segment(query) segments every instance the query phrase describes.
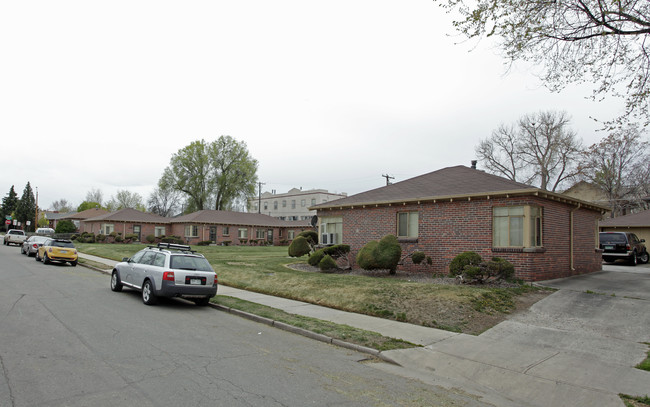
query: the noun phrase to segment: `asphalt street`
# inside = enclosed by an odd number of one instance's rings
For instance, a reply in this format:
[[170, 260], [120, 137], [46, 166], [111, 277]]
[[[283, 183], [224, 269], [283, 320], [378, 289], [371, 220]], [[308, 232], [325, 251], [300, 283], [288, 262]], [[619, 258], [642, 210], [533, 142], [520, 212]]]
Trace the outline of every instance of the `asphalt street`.
[[326, 344], [215, 310], [179, 300], [167, 300], [156, 306], [144, 306], [137, 292], [126, 290], [120, 293], [109, 291], [109, 276], [85, 268], [66, 265], [45, 265], [20, 254], [20, 248], [0, 246], [0, 406], [307, 406], [487, 406], [459, 390], [442, 388], [392, 374], [372, 367], [385, 362], [368, 359], [368, 355]]

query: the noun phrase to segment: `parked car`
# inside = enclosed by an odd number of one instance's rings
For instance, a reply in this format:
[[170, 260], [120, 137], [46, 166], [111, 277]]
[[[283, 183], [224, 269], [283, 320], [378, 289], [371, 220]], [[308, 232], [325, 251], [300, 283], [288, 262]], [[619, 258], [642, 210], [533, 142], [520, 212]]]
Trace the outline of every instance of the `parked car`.
[[38, 251], [38, 248], [42, 246], [45, 241], [49, 240], [49, 238], [45, 236], [41, 236], [33, 235], [28, 238], [23, 243], [21, 249], [21, 253], [30, 256], [28, 257], [35, 256]]
[[8, 245], [13, 244], [20, 246], [27, 238], [27, 236], [23, 230], [15, 229], [10, 229], [5, 235], [3, 241], [4, 245]]
[[600, 249], [603, 249], [602, 257], [605, 262], [613, 262], [619, 259], [626, 259], [630, 265], [634, 266], [638, 263], [646, 264], [649, 260], [649, 255], [644, 244], [645, 240], [637, 237], [634, 233], [624, 232], [599, 232]]
[[56, 231], [52, 228], [37, 228], [35, 233], [38, 235], [49, 236], [51, 237], [54, 236], [55, 232]]
[[191, 250], [190, 246], [165, 243], [159, 243], [157, 247], [151, 246], [140, 251], [130, 258], [125, 258], [113, 268], [111, 280], [111, 291], [120, 292], [124, 286], [141, 291], [142, 301], [147, 305], [152, 305], [156, 303], [158, 297], [182, 297], [193, 301], [198, 305], [207, 305], [211, 297], [216, 294], [218, 283], [217, 275], [204, 256]]
[[42, 260], [45, 265], [51, 262], [69, 262], [72, 266], [76, 266], [78, 261], [78, 253], [72, 241], [64, 239], [58, 239], [48, 238], [38, 249], [35, 259], [38, 261]]

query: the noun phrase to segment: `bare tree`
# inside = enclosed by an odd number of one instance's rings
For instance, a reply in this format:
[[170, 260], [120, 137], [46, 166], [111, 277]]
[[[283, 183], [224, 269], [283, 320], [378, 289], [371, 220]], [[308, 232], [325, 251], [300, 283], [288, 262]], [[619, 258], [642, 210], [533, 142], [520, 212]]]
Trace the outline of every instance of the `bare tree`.
[[73, 206], [67, 200], [62, 198], [62, 199], [52, 202], [51, 207], [52, 211], [58, 212], [65, 213], [74, 211], [73, 210]]
[[110, 211], [121, 210], [119, 209], [130, 208], [135, 209], [143, 211], [145, 210], [141, 195], [137, 193], [133, 193], [127, 190], [118, 190], [115, 196], [110, 199], [106, 204], [106, 208]]
[[618, 125], [623, 124], [635, 117], [648, 125], [650, 93], [650, 2], [646, 0], [526, 0], [439, 0], [449, 11], [458, 12], [461, 18], [453, 23], [459, 32], [469, 38], [495, 37], [500, 40], [500, 47], [509, 61], [527, 61], [540, 68], [538, 74], [546, 86], [557, 92], [572, 83], [594, 83], [593, 98], [599, 98], [608, 95], [622, 97], [626, 103], [626, 111], [616, 119]]
[[87, 192], [85, 201], [90, 202], [94, 202], [100, 205], [100, 206], [103, 205], [103, 195], [102, 191], [96, 188], [92, 188], [91, 190]]
[[647, 176], [650, 171], [650, 146], [648, 142], [643, 140], [642, 135], [637, 126], [632, 125], [612, 133], [598, 143], [591, 146], [583, 153], [580, 162], [580, 172], [584, 179], [597, 185], [605, 194], [610, 203], [612, 210], [612, 217], [619, 216], [636, 207], [647, 208], [647, 202], [643, 201], [649, 189]]
[[150, 195], [147, 202], [148, 206], [150, 212], [166, 217], [173, 216], [179, 209], [181, 205], [181, 193], [171, 188], [164, 188], [163, 186], [159, 185]]
[[545, 190], [556, 191], [566, 181], [576, 176], [577, 172], [576, 160], [582, 149], [581, 142], [574, 131], [569, 128], [570, 117], [564, 112], [556, 112], [550, 111], [526, 115], [520, 118], [516, 124], [510, 126], [502, 125], [492, 133], [491, 137], [481, 141], [475, 149], [478, 157], [489, 172], [523, 183], [536, 185]]

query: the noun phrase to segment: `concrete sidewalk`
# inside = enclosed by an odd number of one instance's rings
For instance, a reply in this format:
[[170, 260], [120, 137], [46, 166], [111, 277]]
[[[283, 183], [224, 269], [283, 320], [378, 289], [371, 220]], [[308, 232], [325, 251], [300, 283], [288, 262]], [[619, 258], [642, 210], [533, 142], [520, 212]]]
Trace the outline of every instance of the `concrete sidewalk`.
[[[383, 357], [400, 365], [371, 364], [376, 368], [415, 378], [430, 384], [450, 388], [459, 388], [478, 397], [481, 401], [497, 406], [612, 406], [623, 407], [619, 393], [641, 396], [650, 394], [650, 372], [634, 369], [631, 359], [643, 359], [645, 346], [641, 342], [650, 342], [650, 335], [644, 326], [630, 338], [621, 339], [609, 334], [599, 341], [590, 337], [591, 332], [582, 333], [581, 321], [572, 316], [558, 315], [576, 326], [546, 327], [529, 319], [541, 313], [546, 318], [554, 319], [552, 305], [556, 303], [574, 305], [593, 300], [594, 295], [581, 299], [585, 293], [561, 290], [534, 305], [526, 315], [505, 322], [478, 336], [461, 334], [337, 310], [312, 304], [247, 291], [220, 285], [217, 294], [234, 297], [268, 306], [292, 313], [343, 324], [414, 343], [422, 347], [418, 348], [380, 352]], [[650, 301], [599, 296], [598, 300], [606, 301], [608, 309], [618, 307], [621, 313], [627, 313], [631, 307], [647, 307], [639, 313], [650, 316]], [[110, 265], [117, 262], [80, 253], [80, 257]], [[612, 313], [608, 318], [623, 318], [623, 315]], [[610, 341], [616, 349], [607, 349]], [[648, 322], [641, 315], [640, 324]], [[591, 346], [595, 349], [580, 349]]]

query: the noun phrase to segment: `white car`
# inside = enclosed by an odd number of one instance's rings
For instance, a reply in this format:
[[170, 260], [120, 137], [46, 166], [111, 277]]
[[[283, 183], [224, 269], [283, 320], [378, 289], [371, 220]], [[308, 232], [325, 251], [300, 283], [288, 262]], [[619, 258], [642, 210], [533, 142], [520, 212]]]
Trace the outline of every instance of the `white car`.
[[120, 292], [124, 286], [141, 291], [144, 304], [151, 305], [156, 303], [158, 297], [182, 297], [193, 301], [198, 305], [207, 305], [211, 297], [216, 294], [218, 283], [217, 275], [204, 256], [191, 250], [190, 246], [165, 243], [159, 243], [157, 247], [151, 246], [138, 252], [132, 258], [125, 258], [113, 268], [111, 279], [111, 291]]
[[38, 248], [42, 246], [44, 243], [50, 239], [46, 236], [41, 236], [33, 235], [23, 242], [21, 249], [21, 253], [29, 256], [30, 257], [35, 256], [38, 252]]

